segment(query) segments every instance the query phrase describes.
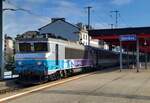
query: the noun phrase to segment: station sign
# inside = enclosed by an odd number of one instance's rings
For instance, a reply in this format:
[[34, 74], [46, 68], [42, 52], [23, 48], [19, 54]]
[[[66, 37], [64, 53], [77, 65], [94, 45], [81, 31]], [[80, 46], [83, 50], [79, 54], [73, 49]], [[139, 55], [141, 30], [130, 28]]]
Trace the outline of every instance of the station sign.
[[120, 41], [136, 41], [137, 40], [137, 36], [133, 34], [134, 35], [120, 35], [120, 39], [119, 37]]

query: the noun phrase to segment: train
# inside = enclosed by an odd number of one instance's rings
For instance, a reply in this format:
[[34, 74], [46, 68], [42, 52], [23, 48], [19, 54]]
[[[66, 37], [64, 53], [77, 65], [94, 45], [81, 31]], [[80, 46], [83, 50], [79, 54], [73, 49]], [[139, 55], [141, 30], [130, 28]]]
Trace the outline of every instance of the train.
[[[103, 68], [115, 66], [119, 65], [119, 54], [116, 52], [106, 50], [90, 46], [85, 46], [81, 45], [78, 43], [59, 39], [51, 38], [24, 38], [16, 40], [16, 47], [15, 62], [16, 68], [15, 70], [18, 75], [19, 73], [19, 80], [20, 82], [29, 83], [33, 83], [31, 84], [37, 83], [42, 81], [46, 81], [55, 79], [59, 79], [59, 78], [73, 75], [76, 71], [84, 72], [89, 71], [94, 71], [96, 67]], [[125, 62], [127, 61], [122, 61]]]

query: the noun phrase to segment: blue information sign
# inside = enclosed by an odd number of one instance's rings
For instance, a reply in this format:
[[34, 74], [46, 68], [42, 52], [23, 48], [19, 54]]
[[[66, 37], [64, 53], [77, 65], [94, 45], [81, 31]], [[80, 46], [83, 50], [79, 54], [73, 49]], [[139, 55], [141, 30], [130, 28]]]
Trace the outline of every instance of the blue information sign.
[[137, 40], [137, 36], [135, 35], [120, 35], [120, 41], [136, 41]]

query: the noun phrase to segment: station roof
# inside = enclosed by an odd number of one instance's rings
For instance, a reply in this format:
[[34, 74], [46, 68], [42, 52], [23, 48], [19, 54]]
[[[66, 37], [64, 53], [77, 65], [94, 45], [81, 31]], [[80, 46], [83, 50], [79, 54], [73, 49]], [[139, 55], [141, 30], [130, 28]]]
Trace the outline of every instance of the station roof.
[[[109, 29], [97, 29], [89, 30], [89, 35], [94, 39], [96, 39], [103, 40], [109, 44], [110, 44], [114, 45], [119, 46], [120, 36], [125, 35], [137, 35], [135, 36], [139, 39], [140, 47], [140, 51], [142, 52], [146, 52], [150, 53], [150, 27], [133, 27], [129, 28], [125, 28]], [[136, 49], [136, 42], [134, 41], [124, 41], [126, 42], [122, 42], [124, 50], [125, 49], [129, 48], [127, 49], [132, 50]]]

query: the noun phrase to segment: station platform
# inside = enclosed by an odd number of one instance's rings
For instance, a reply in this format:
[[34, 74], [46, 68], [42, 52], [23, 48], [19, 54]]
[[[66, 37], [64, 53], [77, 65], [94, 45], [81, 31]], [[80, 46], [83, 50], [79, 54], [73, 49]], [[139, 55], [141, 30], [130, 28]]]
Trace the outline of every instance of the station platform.
[[[70, 82], [62, 83], [58, 85], [54, 86], [35, 92], [27, 94], [17, 98], [15, 98], [9, 101], [6, 102], [9, 103], [51, 103], [101, 103], [150, 103], [150, 68], [146, 69], [140, 69], [140, 72], [136, 72], [136, 69], [123, 69], [121, 73], [118, 68], [114, 68], [112, 69], [107, 69], [99, 71], [96, 72], [91, 75], [71, 81]], [[5, 96], [8, 97], [8, 96], [9, 95]], [[52, 83], [47, 83], [50, 84]]]

